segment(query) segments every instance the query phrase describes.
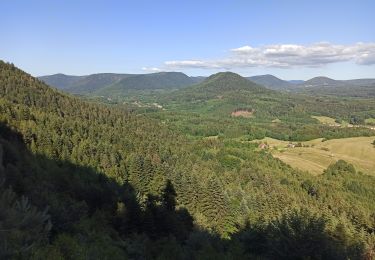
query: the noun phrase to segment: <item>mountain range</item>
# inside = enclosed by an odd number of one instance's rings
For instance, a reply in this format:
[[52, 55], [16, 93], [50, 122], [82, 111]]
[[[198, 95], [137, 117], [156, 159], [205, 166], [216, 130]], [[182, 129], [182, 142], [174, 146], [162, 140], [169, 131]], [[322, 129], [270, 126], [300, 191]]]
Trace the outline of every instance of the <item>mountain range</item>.
[[315, 77], [305, 81], [299, 80], [294, 80], [288, 81], [280, 79], [272, 75], [261, 75], [259, 76], [248, 77], [247, 79], [271, 89], [279, 90], [283, 90], [298, 91], [305, 88], [330, 87], [347, 87], [354, 86], [352, 87], [361, 86], [375, 86], [375, 79], [363, 79], [341, 80], [336, 80], [326, 77], [321, 76]]
[[104, 73], [93, 74], [84, 76], [78, 76], [61, 74], [57, 74], [39, 77], [40, 80], [53, 87], [75, 94], [83, 94], [112, 95], [133, 90], [143, 90], [172, 89], [176, 89], [192, 85], [200, 82], [204, 80], [204, 77], [190, 77], [183, 73], [179, 72], [158, 72], [160, 73], [142, 74], [126, 74]]
[[[119, 96], [124, 95], [132, 91], [159, 90], [168, 90], [179, 89], [194, 85], [202, 82], [206, 79], [213, 79], [210, 77], [190, 77], [183, 73], [179, 72], [158, 72], [160, 73], [142, 74], [126, 74], [104, 73], [93, 74], [84, 76], [78, 76], [59, 74], [38, 77], [43, 81], [49, 85], [74, 94], [81, 94], [101, 96]], [[360, 96], [366, 96], [368, 92], [371, 96], [375, 95], [375, 79], [365, 79], [337, 80], [321, 76], [310, 79], [305, 81], [301, 80], [283, 80], [275, 76], [267, 74], [249, 77], [246, 77], [247, 80], [270, 89], [282, 91], [304, 92], [308, 92], [312, 94], [337, 94], [350, 96], [354, 94], [359, 87], [361, 92], [365, 93]]]

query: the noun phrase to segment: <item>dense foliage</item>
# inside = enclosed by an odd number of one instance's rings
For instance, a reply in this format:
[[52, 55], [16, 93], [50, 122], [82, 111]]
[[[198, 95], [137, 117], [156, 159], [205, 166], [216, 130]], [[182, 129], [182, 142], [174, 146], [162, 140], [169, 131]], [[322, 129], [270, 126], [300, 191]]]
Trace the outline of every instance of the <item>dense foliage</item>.
[[334, 96], [358, 98], [363, 98], [367, 99], [368, 98], [375, 97], [375, 84], [373, 83], [371, 84], [366, 84], [358, 86], [352, 85], [347, 86], [331, 87], [316, 87], [307, 89], [303, 89], [299, 91], [302, 92], [314, 95], [325, 96]]
[[[301, 95], [272, 91], [255, 84], [236, 74], [227, 72], [213, 75], [200, 84], [169, 93], [149, 96], [143, 94], [144, 102], [156, 102], [162, 105], [166, 110], [154, 109], [142, 109], [153, 117], [164, 121], [173, 126], [179, 131], [187, 135], [202, 137], [221, 135], [231, 138], [245, 136], [250, 140], [261, 139], [266, 136], [282, 140], [303, 141], [322, 137], [328, 139], [361, 136], [370, 136], [375, 135], [375, 131], [365, 125], [365, 119], [375, 118], [375, 101], [371, 99], [344, 99]], [[322, 124], [311, 115], [332, 117], [344, 125], [348, 123], [355, 125], [355, 128], [343, 127], [334, 127]], [[242, 108], [253, 111], [249, 118], [233, 117], [231, 113]]]
[[[220, 136], [213, 138], [188, 138], [161, 120], [153, 119], [146, 115], [129, 112], [121, 106], [109, 106], [91, 103], [58, 92], [10, 64], [0, 62], [0, 214], [0, 258], [65, 259], [210, 259], [214, 258], [241, 259], [263, 258], [274, 259], [299, 259], [303, 258], [324, 259], [370, 259], [374, 256], [375, 206], [375, 178], [358, 172], [349, 164], [341, 160], [328, 168], [322, 176], [316, 177], [295, 170], [264, 152], [256, 152], [255, 145]], [[212, 126], [207, 122], [208, 129]]]

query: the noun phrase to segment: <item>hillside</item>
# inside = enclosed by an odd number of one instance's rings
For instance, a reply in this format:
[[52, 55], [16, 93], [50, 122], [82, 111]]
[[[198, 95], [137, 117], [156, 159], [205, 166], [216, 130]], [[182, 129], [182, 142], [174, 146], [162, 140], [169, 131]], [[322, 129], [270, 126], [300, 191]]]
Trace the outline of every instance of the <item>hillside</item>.
[[341, 82], [327, 77], [319, 76], [321, 77], [315, 77], [306, 81], [302, 84], [302, 86], [307, 87], [327, 86], [336, 86], [341, 85]]
[[199, 84], [194, 85], [175, 92], [170, 95], [172, 99], [195, 100], [204, 99], [202, 100], [215, 99], [221, 99], [229, 97], [229, 96], [238, 95], [243, 92], [256, 94], [263, 93], [267, 93], [271, 91], [262, 86], [256, 84], [237, 74], [230, 72], [220, 72], [212, 75]]
[[367, 78], [369, 79], [359, 79], [345, 80], [344, 82], [348, 84], [348, 85], [361, 86], [375, 86], [375, 79], [371, 78]]
[[161, 72], [157, 73], [136, 75], [122, 79], [122, 80], [100, 89], [93, 94], [97, 95], [101, 95], [110, 97], [113, 96], [119, 96], [127, 94], [130, 91], [155, 90], [164, 90], [177, 89], [192, 85], [200, 79], [193, 79], [182, 73], [178, 72]]
[[310, 95], [321, 96], [344, 97], [358, 98], [369, 99], [375, 97], [375, 84], [371, 85], [346, 85], [326, 87], [303, 88], [296, 90], [297, 91], [301, 93], [305, 93]]
[[364, 86], [374, 86], [375, 84], [375, 79], [362, 79], [342, 80], [336, 80], [326, 77], [316, 77], [306, 81], [302, 84], [299, 85], [302, 87], [345, 87]]
[[249, 80], [255, 82], [255, 83], [266, 87], [271, 89], [278, 90], [286, 90], [295, 84], [292, 83], [284, 80], [282, 80], [272, 75], [266, 74], [268, 75], [261, 75], [249, 77], [246, 78], [249, 79]]
[[342, 80], [334, 80], [329, 78], [323, 77], [317, 77], [306, 81], [302, 84], [297, 85], [291, 90], [295, 92], [318, 96], [346, 97], [359, 98], [370, 98], [375, 96], [375, 79], [364, 79]]
[[302, 93], [310, 95], [319, 96], [345, 97], [362, 98], [369, 98], [375, 96], [375, 79], [364, 79], [342, 80], [336, 80], [325, 77], [316, 77], [309, 80], [303, 82], [289, 87], [289, 90], [296, 93]]
[[[86, 102], [53, 89], [10, 64], [0, 62], [0, 207], [2, 214], [0, 224], [2, 228], [10, 231], [0, 233], [0, 259], [15, 257], [22, 259], [37, 258], [65, 259], [78, 254], [90, 255], [95, 259], [103, 259], [109, 256], [113, 259], [136, 258], [157, 258], [161, 253], [157, 251], [158, 241], [183, 243], [193, 231], [192, 214], [194, 208], [199, 212], [204, 207], [211, 208], [201, 220], [204, 226], [210, 223], [226, 235], [233, 227], [222, 185], [215, 183], [214, 190], [208, 187], [208, 182], [198, 180], [186, 169], [191, 162], [189, 157], [183, 157], [173, 151], [189, 149], [184, 140], [155, 121], [129, 113], [126, 109], [106, 106]], [[122, 245], [137, 244], [142, 247], [146, 245], [142, 238], [150, 239], [147, 250], [127, 251]], [[205, 191], [193, 200], [190, 189]], [[20, 211], [16, 208], [19, 203], [25, 208]], [[219, 220], [213, 221], [212, 216], [221, 216]], [[213, 200], [216, 205], [223, 205], [213, 209]], [[206, 234], [207, 242], [210, 243], [210, 235]], [[177, 210], [177, 193], [180, 206]], [[191, 250], [191, 257], [198, 253]], [[185, 209], [190, 208], [191, 214]]]
[[73, 76], [61, 74], [57, 74], [48, 76], [42, 76], [38, 78], [49, 85], [68, 92], [76, 94], [88, 94], [94, 91], [116, 83], [117, 82], [127, 77], [132, 76], [131, 74], [126, 74], [104, 73], [99, 73], [97, 74], [93, 74], [85, 76]]
[[214, 74], [209, 77], [204, 81], [197, 87], [194, 89], [210, 92], [214, 92], [221, 93], [235, 91], [240, 91], [242, 90], [252, 92], [266, 92], [266, 89], [263, 87], [258, 85], [235, 73], [229, 72], [219, 72], [221, 73]]
[[248, 77], [248, 79], [260, 85], [262, 85], [270, 89], [287, 91], [299, 93], [304, 93], [312, 95], [331, 96], [352, 97], [359, 98], [366, 98], [375, 96], [375, 79], [364, 79], [342, 80], [336, 80], [326, 77], [315, 77], [306, 81], [299, 80], [285, 81], [271, 75], [260, 75], [258, 76]]
[[57, 74], [48, 76], [42, 76], [38, 78], [49, 85], [73, 94], [94, 95], [102, 95], [107, 97], [112, 96], [119, 96], [127, 94], [130, 91], [157, 90], [164, 89], [176, 89], [195, 84], [203, 81], [205, 77], [189, 77], [183, 73], [175, 72], [159, 72], [161, 73], [143, 74], [127, 74], [105, 73], [101, 73], [84, 76], [73, 76], [61, 74]]
[[56, 88], [64, 90], [71, 88], [73, 86], [82, 79], [83, 79], [87, 76], [77, 76], [61, 74], [60, 72], [60, 74], [56, 74], [52, 75], [44, 76], [38, 78], [47, 84]]
[[89, 75], [83, 78], [67, 89], [64, 89], [68, 92], [76, 94], [90, 94], [94, 92], [116, 83], [122, 80], [134, 76], [131, 74], [123, 74], [105, 73], [101, 73], [99, 74], [95, 74]]

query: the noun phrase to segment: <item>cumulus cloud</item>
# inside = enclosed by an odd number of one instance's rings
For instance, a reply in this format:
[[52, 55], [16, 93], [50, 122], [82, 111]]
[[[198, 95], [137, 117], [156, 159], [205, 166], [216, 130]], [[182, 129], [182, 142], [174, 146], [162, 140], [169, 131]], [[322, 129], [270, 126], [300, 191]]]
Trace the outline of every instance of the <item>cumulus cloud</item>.
[[366, 65], [370, 65], [375, 64], [375, 53], [365, 53], [363, 54], [358, 58], [357, 63], [359, 64]]
[[163, 65], [170, 69], [195, 68], [216, 69], [220, 68], [227, 69], [253, 67], [274, 67], [279, 68], [302, 67], [321, 67], [328, 64], [341, 62], [352, 61], [361, 65], [371, 65], [375, 64], [375, 43], [357, 43], [350, 45], [339, 45], [326, 42], [322, 42], [309, 45], [283, 44], [266, 45], [260, 47], [244, 46], [230, 50], [228, 57], [212, 60], [182, 60], [166, 61]]
[[162, 69], [155, 67], [142, 67], [142, 70], [148, 72], [161, 72], [162, 70]]

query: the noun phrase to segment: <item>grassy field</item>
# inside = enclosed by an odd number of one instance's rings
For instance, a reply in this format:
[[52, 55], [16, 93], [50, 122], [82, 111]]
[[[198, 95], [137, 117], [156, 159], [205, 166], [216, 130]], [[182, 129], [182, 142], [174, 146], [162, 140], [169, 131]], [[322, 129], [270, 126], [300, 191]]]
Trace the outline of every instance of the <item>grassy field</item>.
[[338, 123], [336, 123], [334, 118], [323, 116], [310, 116], [315, 119], [317, 119], [320, 123], [324, 124], [335, 125]]
[[269, 145], [273, 156], [278, 158], [290, 165], [301, 170], [308, 171], [313, 174], [317, 175], [322, 173], [330, 164], [340, 159], [342, 159], [353, 164], [356, 168], [358, 170], [371, 175], [375, 175], [375, 147], [371, 144], [375, 139], [375, 137], [357, 137], [353, 138], [334, 139], [322, 142], [322, 138], [300, 143], [305, 147], [287, 147], [289, 142], [268, 138], [261, 140]]
[[369, 119], [365, 119], [365, 122], [366, 124], [375, 125], [375, 118], [367, 118]]

